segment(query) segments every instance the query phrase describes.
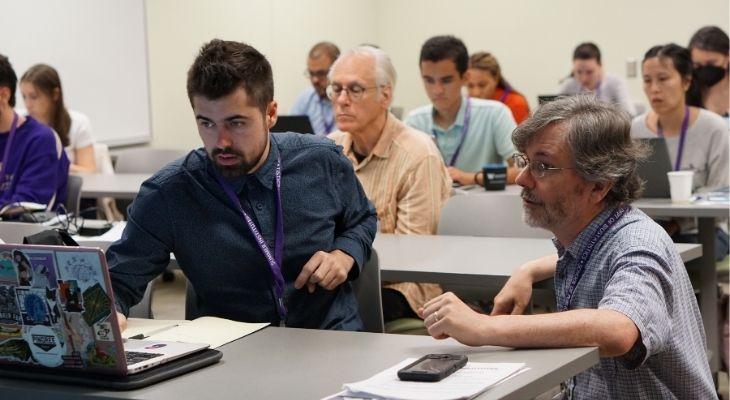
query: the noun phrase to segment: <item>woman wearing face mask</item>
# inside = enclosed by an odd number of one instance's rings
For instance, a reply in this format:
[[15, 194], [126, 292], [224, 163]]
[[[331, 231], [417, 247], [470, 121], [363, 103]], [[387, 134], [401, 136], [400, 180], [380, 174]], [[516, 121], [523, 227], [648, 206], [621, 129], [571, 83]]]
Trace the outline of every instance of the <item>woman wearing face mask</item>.
[[[693, 76], [692, 62], [689, 50], [675, 44], [652, 47], [646, 54], [642, 63], [643, 88], [652, 110], [633, 119], [631, 135], [636, 138], [663, 137], [666, 142], [674, 170], [694, 170], [693, 191], [704, 192], [727, 187], [729, 183], [728, 174], [729, 163], [727, 126], [724, 120], [716, 114], [700, 107], [698, 85]], [[694, 219], [676, 219], [663, 223], [668, 233], [678, 242], [697, 241], [695, 230]], [[728, 237], [726, 232], [718, 228], [716, 246], [716, 258], [721, 261], [728, 253]]]
[[636, 115], [635, 106], [629, 95], [628, 89], [624, 81], [614, 75], [603, 72], [600, 50], [595, 43], [587, 42], [578, 45], [575, 49], [573, 55], [573, 68], [570, 76], [563, 80], [558, 91], [558, 95], [571, 95], [586, 92], [593, 92], [599, 100], [619, 105], [632, 116]]
[[54, 129], [61, 139], [67, 156], [71, 162], [70, 172], [95, 172], [96, 167], [90, 123], [87, 115], [65, 108], [63, 94], [59, 75], [53, 67], [43, 64], [37, 64], [25, 72], [21, 78], [20, 87], [22, 96], [28, 112], [32, 117]]
[[466, 84], [470, 97], [485, 99], [497, 100], [508, 106], [517, 124], [519, 124], [529, 116], [529, 106], [525, 97], [514, 89], [506, 80], [501, 73], [501, 68], [496, 58], [488, 52], [477, 52], [470, 57]]
[[728, 114], [730, 107], [729, 93], [730, 81], [728, 73], [729, 59], [729, 42], [728, 35], [717, 26], [706, 26], [697, 31], [690, 40], [689, 47], [695, 70], [695, 76], [701, 87], [702, 103], [704, 108], [719, 114], [729, 121]]

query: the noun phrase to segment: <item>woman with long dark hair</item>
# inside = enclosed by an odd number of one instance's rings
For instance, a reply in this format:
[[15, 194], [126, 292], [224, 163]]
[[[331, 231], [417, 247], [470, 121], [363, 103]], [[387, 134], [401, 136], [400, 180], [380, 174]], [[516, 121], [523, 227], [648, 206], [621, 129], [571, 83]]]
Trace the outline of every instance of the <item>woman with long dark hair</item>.
[[721, 29], [715, 26], [706, 26], [697, 31], [692, 37], [689, 44], [696, 79], [700, 85], [703, 107], [722, 116], [728, 121], [730, 108], [730, 80], [728, 70], [730, 62], [730, 47], [728, 35]]
[[59, 136], [71, 163], [70, 172], [95, 172], [96, 168], [92, 136], [89, 118], [83, 114], [66, 108], [59, 74], [53, 67], [45, 64], [36, 64], [24, 73], [20, 82], [21, 93], [29, 114], [37, 120], [53, 128]]
[[[727, 125], [719, 115], [702, 108], [699, 86], [693, 74], [693, 67], [689, 49], [672, 43], [666, 45], [654, 46], [646, 52], [642, 65], [643, 88], [651, 107], [649, 111], [633, 120], [631, 134], [636, 138], [664, 137], [674, 169], [694, 171], [693, 192], [704, 192], [727, 187], [729, 183], [728, 174], [729, 162]], [[694, 219], [675, 219], [668, 222], [663, 223], [668, 232], [677, 242], [696, 241]], [[718, 228], [718, 240], [716, 246], [716, 258], [723, 259], [728, 253], [727, 233]]]

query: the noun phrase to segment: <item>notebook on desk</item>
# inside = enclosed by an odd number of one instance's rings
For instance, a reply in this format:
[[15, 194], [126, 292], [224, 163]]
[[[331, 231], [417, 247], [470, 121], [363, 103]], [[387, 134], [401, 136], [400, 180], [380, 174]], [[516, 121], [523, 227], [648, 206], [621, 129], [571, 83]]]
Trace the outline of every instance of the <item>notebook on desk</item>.
[[19, 372], [28, 371], [31, 378], [35, 373], [46, 374], [45, 380], [54, 375], [86, 376], [95, 375], [124, 377], [148, 370], [147, 381], [157, 366], [205, 350], [209, 345], [159, 341], [123, 340], [118, 324], [107, 264], [103, 252], [94, 248], [0, 244], [0, 365], [6, 365], [0, 371], [1, 377], [10, 371], [15, 378]]

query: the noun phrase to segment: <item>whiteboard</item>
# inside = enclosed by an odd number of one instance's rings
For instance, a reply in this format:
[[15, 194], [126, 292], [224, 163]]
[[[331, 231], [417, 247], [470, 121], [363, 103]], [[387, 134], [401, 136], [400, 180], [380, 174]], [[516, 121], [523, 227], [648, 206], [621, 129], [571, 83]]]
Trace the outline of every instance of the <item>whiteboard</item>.
[[[112, 145], [143, 143], [151, 140], [151, 129], [145, 8], [144, 0], [2, 0], [2, 21], [0, 25], [0, 53], [8, 57], [19, 79], [28, 68], [37, 63], [46, 63], [57, 69], [61, 77], [66, 107], [89, 115], [92, 127], [92, 135], [96, 141]], [[19, 87], [16, 93], [16, 107], [24, 107]]]

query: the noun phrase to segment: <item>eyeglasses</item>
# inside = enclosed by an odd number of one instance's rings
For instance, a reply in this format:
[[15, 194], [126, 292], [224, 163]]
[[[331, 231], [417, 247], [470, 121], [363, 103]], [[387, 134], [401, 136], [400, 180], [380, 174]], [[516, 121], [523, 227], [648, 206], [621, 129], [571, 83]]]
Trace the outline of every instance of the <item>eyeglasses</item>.
[[327, 78], [327, 76], [329, 72], [329, 70], [319, 70], [315, 71], [305, 70], [304, 72], [304, 76], [308, 79], [316, 78], [323, 79]]
[[544, 177], [548, 171], [557, 171], [569, 169], [575, 169], [572, 167], [548, 167], [545, 163], [537, 161], [531, 161], [526, 155], [522, 154], [515, 154], [512, 156], [514, 163], [515, 167], [521, 170], [527, 167], [529, 167], [530, 172], [534, 177], [539, 179]]
[[339, 84], [334, 83], [327, 86], [326, 92], [328, 97], [332, 100], [337, 99], [344, 90], [351, 101], [357, 101], [361, 100], [364, 94], [367, 90], [379, 88], [380, 86], [378, 85], [370, 87], [364, 87], [357, 84], [351, 84], [346, 87]]

